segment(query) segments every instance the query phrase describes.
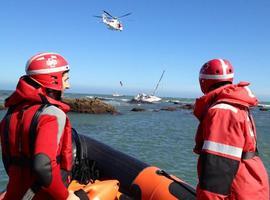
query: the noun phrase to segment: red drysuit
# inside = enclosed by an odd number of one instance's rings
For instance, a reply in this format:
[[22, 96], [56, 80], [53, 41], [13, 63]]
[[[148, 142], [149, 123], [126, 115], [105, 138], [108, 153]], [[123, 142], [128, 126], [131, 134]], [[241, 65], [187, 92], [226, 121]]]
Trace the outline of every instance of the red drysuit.
[[243, 82], [236, 85], [231, 84], [223, 86], [208, 93], [201, 98], [197, 99], [194, 110], [194, 114], [200, 121], [195, 139], [196, 143], [194, 151], [199, 154], [198, 169], [199, 182], [197, 186], [197, 199], [202, 200], [226, 200], [269, 200], [269, 185], [267, 172], [260, 158], [257, 153], [257, 142], [255, 124], [249, 112], [250, 107], [257, 105], [257, 100], [248, 87], [248, 83]]
[[[6, 101], [5, 106], [9, 107], [10, 115], [9, 126], [7, 126], [7, 116], [2, 120], [0, 128], [3, 160], [9, 179], [7, 190], [4, 200], [12, 200], [21, 199], [26, 192], [37, 180], [42, 187], [33, 198], [38, 200], [45, 199], [50, 199], [65, 200], [68, 196], [68, 191], [65, 185], [68, 181], [67, 176], [63, 176], [63, 173], [70, 173], [72, 166], [72, 148], [71, 125], [65, 113], [69, 110], [69, 106], [61, 102], [46, 96], [45, 88], [35, 85], [29, 77], [22, 77], [19, 82], [15, 91]], [[34, 137], [30, 136], [31, 124], [35, 114], [42, 104], [49, 104], [43, 110], [37, 120]], [[32, 140], [34, 145], [30, 145]], [[5, 136], [8, 131], [8, 137]]]

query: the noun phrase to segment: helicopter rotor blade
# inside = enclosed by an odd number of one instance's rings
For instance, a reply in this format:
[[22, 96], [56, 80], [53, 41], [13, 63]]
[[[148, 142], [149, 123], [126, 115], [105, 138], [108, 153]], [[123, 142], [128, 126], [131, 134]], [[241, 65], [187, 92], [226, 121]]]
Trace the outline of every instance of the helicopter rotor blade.
[[103, 17], [101, 16], [95, 16], [95, 15], [92, 17], [101, 18]]
[[122, 18], [132, 14], [131, 12], [129, 13], [128, 13], [124, 15], [117, 17], [118, 18]]
[[113, 18], [115, 18], [115, 17], [111, 15], [111, 14], [104, 10], [103, 11], [104, 13]]

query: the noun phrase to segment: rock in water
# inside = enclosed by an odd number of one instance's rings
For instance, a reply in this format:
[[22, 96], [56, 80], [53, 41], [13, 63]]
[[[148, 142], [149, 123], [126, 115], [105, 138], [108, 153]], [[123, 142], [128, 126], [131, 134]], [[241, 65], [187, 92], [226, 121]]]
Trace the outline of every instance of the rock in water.
[[2, 110], [6, 109], [3, 104], [0, 104], [0, 110]]
[[72, 112], [88, 113], [93, 114], [105, 114], [107, 113], [112, 114], [116, 114], [118, 113], [116, 109], [116, 108], [109, 104], [107, 104], [102, 101], [98, 99], [80, 98], [74, 98], [76, 99], [70, 98], [63, 98], [63, 102], [67, 103], [70, 107]]
[[165, 107], [161, 108], [161, 110], [166, 111], [176, 111], [178, 109], [176, 107], [168, 106], [170, 107]]
[[131, 110], [131, 111], [136, 112], [141, 112], [146, 110], [144, 108], [140, 108], [136, 107], [132, 109]]

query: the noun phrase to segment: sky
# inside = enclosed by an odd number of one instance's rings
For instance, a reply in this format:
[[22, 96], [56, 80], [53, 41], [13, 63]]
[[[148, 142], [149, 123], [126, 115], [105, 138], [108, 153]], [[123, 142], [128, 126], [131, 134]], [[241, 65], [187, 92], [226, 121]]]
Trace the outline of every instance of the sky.
[[[261, 101], [269, 101], [270, 97], [270, 4], [270, 0], [167, 0], [38, 0], [1, 0], [0, 5], [0, 70], [0, 89], [15, 89], [19, 77], [25, 73], [25, 63], [29, 58], [37, 53], [50, 51], [59, 53], [67, 59], [71, 67], [70, 76], [71, 88], [69, 92], [82, 93], [107, 94], [118, 93], [132, 95], [142, 92], [152, 92], [164, 69], [166, 71], [157, 91], [157, 96], [164, 96], [193, 98], [202, 95], [198, 80], [199, 70], [204, 63], [214, 58], [224, 58], [231, 62], [235, 70], [235, 83], [242, 81], [247, 81], [251, 83], [250, 87]], [[131, 15], [121, 19], [124, 27], [122, 32], [112, 31], [92, 15], [101, 15], [104, 9], [116, 17], [131, 12]], [[120, 86], [119, 81], [123, 81], [123, 87]]]

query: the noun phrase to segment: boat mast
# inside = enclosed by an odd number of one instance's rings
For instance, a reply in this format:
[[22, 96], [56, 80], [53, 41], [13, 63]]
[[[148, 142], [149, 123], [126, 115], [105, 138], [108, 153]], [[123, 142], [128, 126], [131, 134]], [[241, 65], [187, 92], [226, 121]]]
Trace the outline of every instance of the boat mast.
[[165, 72], [165, 70], [163, 70], [162, 74], [153, 92], [152, 95], [155, 95], [155, 93], [157, 90], [160, 82], [163, 77], [163, 76]]

